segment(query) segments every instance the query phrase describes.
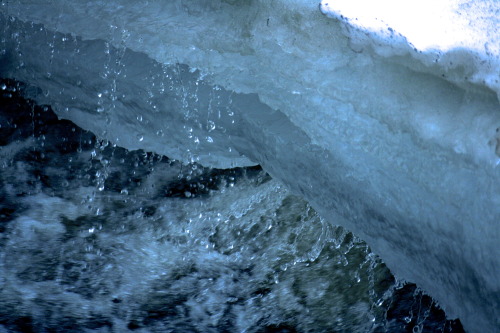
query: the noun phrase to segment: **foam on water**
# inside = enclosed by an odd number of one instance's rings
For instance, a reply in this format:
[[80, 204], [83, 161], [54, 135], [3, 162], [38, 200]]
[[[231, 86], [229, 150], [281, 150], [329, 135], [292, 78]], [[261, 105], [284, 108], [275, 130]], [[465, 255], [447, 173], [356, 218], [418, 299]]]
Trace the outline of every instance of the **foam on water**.
[[364, 243], [340, 227], [335, 227], [323, 219], [303, 200], [293, 195], [281, 184], [256, 167], [225, 170], [208, 169], [196, 164], [185, 165], [162, 156], [124, 149], [110, 144], [64, 120], [57, 120], [49, 107], [39, 107], [22, 99], [13, 90], [22, 87], [7, 80], [8, 92], [1, 96], [0, 124], [5, 130], [1, 136], [0, 152], [4, 158], [1, 169], [0, 232], [0, 331], [19, 332], [35, 331], [94, 332], [205, 332], [238, 331], [252, 332], [273, 331], [395, 331], [413, 328], [462, 332], [459, 322], [445, 321], [444, 314], [433, 305], [433, 300], [410, 285], [397, 285], [389, 271]]

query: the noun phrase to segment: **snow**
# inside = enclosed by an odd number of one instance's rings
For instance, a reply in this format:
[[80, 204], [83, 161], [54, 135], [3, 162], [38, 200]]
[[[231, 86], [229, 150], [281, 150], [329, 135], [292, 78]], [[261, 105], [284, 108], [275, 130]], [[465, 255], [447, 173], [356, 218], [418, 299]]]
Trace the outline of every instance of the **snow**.
[[342, 0], [334, 1], [322, 0], [319, 8], [326, 16], [346, 22], [344, 30], [354, 44], [370, 45], [379, 55], [390, 56], [408, 53], [430, 68], [435, 63], [449, 72], [461, 67], [471, 73], [448, 79], [459, 85], [464, 81], [486, 86], [499, 94], [500, 84], [497, 68], [500, 64], [500, 38], [497, 33], [499, 26], [498, 19], [499, 7], [497, 2], [489, 0], [471, 1], [464, 0], [422, 1], [405, 1], [385, 0], [374, 2], [360, 0], [350, 1]]
[[196, 161], [206, 166], [225, 167], [258, 164], [308, 200], [326, 220], [354, 231], [378, 253], [397, 276], [414, 281], [438, 300], [450, 316], [458, 316], [469, 331], [492, 331], [499, 325], [500, 289], [498, 249], [500, 211], [499, 138], [500, 116], [498, 70], [499, 51], [497, 13], [500, 7], [495, 1], [394, 2], [330, 1], [310, 1], [176, 1], [143, 3], [130, 1], [62, 1], [40, 2], [20, 0], [1, 4], [3, 46], [6, 50], [0, 74], [32, 84], [36, 101], [52, 104], [60, 117], [69, 119], [120, 146], [157, 152], [182, 161]]

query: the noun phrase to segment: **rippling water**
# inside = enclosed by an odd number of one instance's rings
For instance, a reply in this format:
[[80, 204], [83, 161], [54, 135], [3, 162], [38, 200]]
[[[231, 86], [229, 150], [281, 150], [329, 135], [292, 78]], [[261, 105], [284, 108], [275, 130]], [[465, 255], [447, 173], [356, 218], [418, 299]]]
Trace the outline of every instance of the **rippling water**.
[[48, 106], [37, 106], [22, 97], [23, 84], [3, 79], [0, 83], [0, 180], [0, 332], [363, 332], [463, 332], [459, 320], [448, 321], [432, 299], [414, 285], [396, 281], [382, 261], [360, 240], [342, 228], [328, 224], [302, 199], [294, 195], [258, 167], [220, 170], [208, 169], [196, 164], [182, 164], [167, 157], [141, 151], [128, 151], [99, 139], [68, 121], [58, 119]]

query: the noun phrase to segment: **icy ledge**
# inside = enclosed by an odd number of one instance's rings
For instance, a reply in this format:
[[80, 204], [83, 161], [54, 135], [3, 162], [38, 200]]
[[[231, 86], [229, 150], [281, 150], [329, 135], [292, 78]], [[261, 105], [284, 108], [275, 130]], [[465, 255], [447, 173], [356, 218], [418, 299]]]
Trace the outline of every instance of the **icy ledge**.
[[[420, 50], [383, 18], [378, 28], [372, 29], [334, 2], [288, 1], [129, 1], [29, 1], [3, 2], [1, 6], [2, 43], [1, 76], [16, 78], [32, 85], [31, 95], [39, 101], [52, 104], [60, 116], [68, 118], [106, 139], [130, 149], [143, 148], [183, 160], [195, 160], [208, 166], [223, 167], [260, 163], [269, 172], [307, 199], [330, 222], [344, 225], [369, 243], [397, 276], [413, 281], [437, 299], [450, 316], [458, 316], [470, 332], [495, 332], [500, 326], [500, 286], [499, 269], [500, 209], [499, 144], [500, 108], [498, 100], [498, 49], [458, 44], [460, 48], [447, 49], [434, 46]], [[484, 9], [494, 24], [495, 2], [475, 2], [474, 8]], [[490, 36], [497, 36], [496, 26], [478, 20], [474, 27], [481, 27]]]

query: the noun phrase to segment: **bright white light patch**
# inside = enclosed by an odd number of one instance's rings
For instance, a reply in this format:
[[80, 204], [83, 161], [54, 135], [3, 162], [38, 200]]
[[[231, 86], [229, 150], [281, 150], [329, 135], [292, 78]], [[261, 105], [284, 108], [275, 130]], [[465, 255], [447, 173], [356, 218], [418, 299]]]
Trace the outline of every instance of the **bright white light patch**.
[[443, 51], [456, 47], [464, 47], [481, 51], [486, 49], [498, 55], [498, 37], [495, 33], [498, 29], [498, 17], [496, 13], [500, 11], [500, 3], [496, 1], [483, 1], [443, 0], [438, 1], [432, 0], [405, 1], [397, 0], [381, 0], [377, 1], [365, 0], [322, 0], [321, 5], [322, 12], [331, 17], [344, 18], [348, 20], [350, 24], [360, 28], [375, 31], [385, 30], [389, 27], [402, 35], [419, 50], [437, 49]]
[[404, 55], [414, 48], [419, 54], [412, 54], [429, 67], [438, 61], [445, 71], [459, 67], [467, 68], [468, 74], [461, 77], [454, 76], [446, 78], [455, 83], [467, 82], [486, 87], [496, 92], [500, 100], [500, 77], [498, 71], [500, 67], [500, 1], [490, 0], [443, 0], [437, 1], [429, 0], [407, 1], [395, 0], [322, 0], [320, 7], [323, 14], [346, 23], [344, 32], [350, 39], [354, 50], [362, 50], [363, 46], [370, 45], [380, 55], [388, 57], [396, 55]]

